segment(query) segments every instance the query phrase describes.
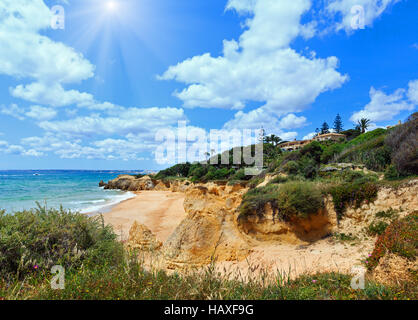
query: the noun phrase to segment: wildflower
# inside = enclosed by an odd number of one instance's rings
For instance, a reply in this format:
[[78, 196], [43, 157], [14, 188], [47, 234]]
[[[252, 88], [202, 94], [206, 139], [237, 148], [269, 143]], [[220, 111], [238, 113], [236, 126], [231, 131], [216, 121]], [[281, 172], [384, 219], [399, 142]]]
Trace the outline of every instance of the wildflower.
[[40, 267], [38, 265], [34, 265], [34, 269], [36, 270]]
[[318, 281], [316, 280], [312, 280], [313, 283], [316, 283]]

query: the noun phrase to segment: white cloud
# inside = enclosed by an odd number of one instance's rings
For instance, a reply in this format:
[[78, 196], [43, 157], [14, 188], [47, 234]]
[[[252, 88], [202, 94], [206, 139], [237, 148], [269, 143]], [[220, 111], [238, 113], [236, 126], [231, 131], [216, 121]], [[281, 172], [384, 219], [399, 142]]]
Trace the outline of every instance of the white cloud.
[[304, 136], [302, 140], [311, 140], [316, 134], [316, 132], [311, 132], [313, 133], [310, 133]]
[[336, 15], [338, 14], [341, 15], [341, 21], [337, 22], [335, 26], [337, 31], [343, 29], [347, 32], [353, 32], [352, 21], [358, 13], [351, 10], [356, 6], [361, 6], [364, 10], [364, 26], [371, 26], [376, 19], [381, 16], [383, 12], [393, 5], [401, 1], [402, 0], [329, 0], [326, 9], [329, 14]]
[[0, 141], [0, 154], [18, 155], [21, 156], [31, 156], [38, 157], [42, 155], [42, 153], [37, 151], [33, 149], [25, 150], [25, 148], [20, 145], [11, 145], [6, 141]]
[[298, 117], [293, 114], [289, 114], [280, 120], [279, 124], [279, 128], [282, 129], [290, 129], [299, 128], [306, 125], [307, 124], [307, 120], [306, 117], [300, 116], [302, 117]]
[[13, 117], [19, 120], [23, 120], [25, 119], [24, 114], [25, 114], [24, 110], [17, 105], [15, 104], [11, 104], [9, 107], [3, 106], [0, 109], [0, 113], [6, 115]]
[[282, 1], [268, 0], [260, 0], [252, 2], [229, 1], [228, 9], [245, 10], [251, 10], [254, 16], [247, 21], [247, 30], [244, 31], [239, 40], [224, 41], [224, 55], [215, 58], [208, 53], [188, 59], [175, 66], [171, 66], [159, 79], [174, 80], [185, 83], [188, 87], [181, 91], [174, 94], [183, 101], [185, 107], [191, 107], [243, 109], [248, 101], [255, 101], [265, 103], [264, 109], [279, 115], [303, 110], [306, 106], [314, 102], [318, 95], [326, 91], [340, 87], [348, 79], [335, 70], [338, 66], [338, 60], [335, 56], [324, 59], [303, 56], [290, 48], [290, 44], [295, 38], [306, 34], [306, 27], [300, 23], [302, 15], [310, 9], [310, 0], [286, 0]]
[[39, 33], [50, 27], [52, 13], [42, 0], [5, 0], [0, 2], [0, 73], [20, 79], [27, 78], [33, 82], [25, 85], [21, 84], [9, 90], [14, 97], [23, 99], [33, 103], [57, 107], [75, 104], [80, 107], [85, 107], [93, 109], [107, 108], [111, 104], [104, 105], [96, 101], [92, 95], [74, 90], [65, 90], [63, 85], [76, 84], [93, 77], [95, 67], [79, 53], [72, 48], [62, 43], [54, 41]]
[[34, 119], [41, 120], [50, 120], [56, 117], [57, 113], [54, 109], [38, 106], [31, 106], [30, 111], [26, 113], [26, 117], [27, 116]]
[[410, 81], [409, 84], [408, 92], [407, 94], [410, 101], [416, 105], [418, 105], [418, 80], [413, 80], [415, 81]]
[[75, 90], [65, 91], [59, 83], [55, 83], [50, 85], [40, 82], [35, 82], [27, 85], [18, 85], [17, 87], [10, 90], [12, 95], [17, 98], [19, 98], [35, 103], [57, 107], [62, 106], [66, 106], [74, 104], [89, 102], [93, 102], [93, 95], [85, 93], [81, 93]]
[[83, 137], [105, 135], [118, 135], [123, 136], [129, 134], [146, 134], [153, 137], [154, 134], [158, 129], [168, 127], [172, 125], [176, 125], [178, 120], [185, 119], [183, 109], [169, 108], [135, 108], [125, 109], [121, 108], [116, 114], [107, 116], [95, 115], [80, 117], [71, 120], [55, 121], [44, 121], [39, 123], [39, 126], [46, 131], [68, 136], [73, 137]]
[[354, 113], [349, 120], [356, 122], [361, 118], [365, 118], [369, 119], [374, 122], [384, 121], [387, 120], [391, 120], [401, 112], [408, 110], [410, 111], [414, 109], [414, 106], [406, 100], [405, 95], [405, 89], [400, 89], [396, 90], [393, 94], [386, 94], [382, 91], [376, 89], [372, 87], [370, 90], [370, 101], [364, 108], [364, 109]]
[[39, 34], [40, 30], [44, 30], [50, 26], [51, 17], [51, 13], [49, 9], [42, 0], [2, 0], [0, 4], [0, 46], [2, 49], [0, 52], [0, 73], [20, 78], [25, 77], [40, 80], [47, 83], [75, 83], [93, 77], [94, 66], [80, 54], [73, 49], [61, 43], [53, 41], [47, 37]]
[[245, 114], [243, 111], [238, 111], [235, 115], [233, 119], [224, 124], [223, 129], [230, 131], [236, 129], [240, 130], [249, 129], [257, 130], [263, 127], [267, 134], [275, 134], [279, 136], [284, 140], [293, 140], [297, 136], [297, 132], [285, 132], [284, 130], [299, 127], [307, 120], [303, 117], [296, 117], [295, 115], [291, 114], [283, 118], [279, 122], [278, 118], [262, 108], [258, 108]]
[[254, 10], [257, 0], [229, 0], [226, 6], [226, 10], [235, 10], [239, 13], [243, 14], [252, 12]]

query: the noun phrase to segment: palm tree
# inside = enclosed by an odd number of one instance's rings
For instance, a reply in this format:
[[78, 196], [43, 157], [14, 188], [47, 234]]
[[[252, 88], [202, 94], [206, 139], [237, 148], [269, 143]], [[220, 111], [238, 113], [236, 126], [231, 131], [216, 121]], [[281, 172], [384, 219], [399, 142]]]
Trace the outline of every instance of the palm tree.
[[365, 133], [367, 129], [368, 128], [371, 121], [372, 120], [365, 118], [360, 119], [357, 123], [358, 123], [357, 127], [360, 129], [361, 133]]
[[273, 134], [271, 136], [271, 141], [276, 147], [280, 142], [281, 141], [283, 140], [279, 137]]
[[264, 139], [265, 144], [266, 143], [268, 143], [272, 142], [272, 137], [268, 136], [267, 135]]

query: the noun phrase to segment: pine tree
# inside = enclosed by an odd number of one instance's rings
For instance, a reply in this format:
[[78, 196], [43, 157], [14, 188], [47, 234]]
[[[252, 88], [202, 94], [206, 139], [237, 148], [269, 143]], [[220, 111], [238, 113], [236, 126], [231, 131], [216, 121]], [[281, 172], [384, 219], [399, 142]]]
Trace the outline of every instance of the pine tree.
[[329, 133], [329, 124], [328, 126], [327, 122], [324, 122], [322, 125], [321, 130], [321, 134], [325, 134]]
[[343, 125], [341, 117], [338, 113], [337, 115], [334, 122], [334, 129], [336, 133], [340, 133], [343, 129]]

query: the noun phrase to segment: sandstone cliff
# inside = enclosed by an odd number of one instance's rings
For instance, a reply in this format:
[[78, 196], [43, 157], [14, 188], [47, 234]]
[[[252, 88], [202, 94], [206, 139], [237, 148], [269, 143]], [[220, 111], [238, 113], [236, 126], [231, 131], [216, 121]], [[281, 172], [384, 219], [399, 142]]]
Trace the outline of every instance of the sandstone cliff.
[[[162, 182], [147, 178], [137, 179], [133, 177], [121, 176], [107, 186], [122, 186], [124, 190], [164, 190], [185, 193], [184, 207], [187, 216], [160, 248], [160, 253], [164, 259], [167, 268], [174, 269], [206, 265], [212, 261], [238, 262], [244, 260], [256, 250], [284, 246], [288, 247], [278, 250], [268, 249], [278, 255], [294, 246], [295, 253], [308, 255], [314, 255], [322, 251], [324, 246], [335, 246], [335, 250], [330, 250], [333, 254], [333, 263], [347, 266], [347, 271], [362, 256], [368, 255], [373, 249], [374, 240], [366, 235], [366, 228], [373, 220], [378, 212], [391, 208], [398, 211], [401, 217], [418, 209], [418, 179], [413, 180], [397, 188], [385, 187], [381, 188], [374, 203], [365, 203], [359, 208], [349, 207], [339, 222], [330, 196], [324, 199], [324, 208], [304, 219], [296, 219], [286, 222], [277, 219], [273, 208], [269, 204], [265, 206], [263, 215], [251, 215], [244, 221], [238, 220], [238, 210], [243, 196], [248, 189], [241, 185], [231, 186], [219, 185], [215, 183], [195, 184], [185, 181]], [[359, 239], [364, 238], [354, 255], [350, 247], [333, 244], [324, 238], [334, 233], [350, 234]], [[148, 242], [153, 243], [153, 237], [147, 229], [136, 226], [130, 232], [131, 246], [139, 248], [149, 248]], [[312, 249], [295, 250], [306, 246], [307, 244]], [[330, 262], [322, 261], [322, 268]], [[281, 259], [272, 255], [269, 259]], [[152, 244], [152, 249], [160, 246]], [[325, 245], [322, 241], [328, 241]], [[316, 242], [319, 246], [313, 246]]]

